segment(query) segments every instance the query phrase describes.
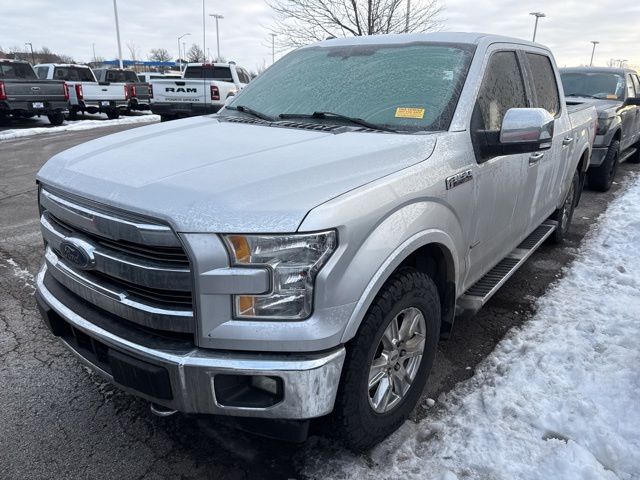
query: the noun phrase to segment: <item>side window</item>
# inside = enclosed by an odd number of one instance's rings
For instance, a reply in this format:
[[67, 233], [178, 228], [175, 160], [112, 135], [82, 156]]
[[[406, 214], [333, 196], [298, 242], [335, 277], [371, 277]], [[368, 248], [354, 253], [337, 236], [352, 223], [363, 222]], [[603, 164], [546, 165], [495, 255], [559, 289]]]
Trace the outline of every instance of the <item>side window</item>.
[[526, 54], [531, 69], [535, 96], [534, 103], [534, 107], [546, 109], [553, 117], [557, 116], [560, 112], [560, 101], [555, 74], [549, 57], [543, 55], [531, 53]]
[[47, 77], [49, 67], [43, 66], [41, 67], [37, 67], [36, 70], [37, 75], [39, 79], [46, 79]]
[[638, 76], [638, 75], [633, 74], [635, 75], [632, 75], [632, 80], [635, 88], [636, 94], [636, 96], [640, 96], [640, 80]]
[[636, 96], [636, 90], [630, 74], [626, 74], [626, 80], [627, 96], [632, 98]]
[[495, 52], [490, 59], [483, 80], [474, 109], [471, 126], [476, 157], [480, 162], [500, 154], [499, 150], [490, 146], [497, 145], [503, 119], [507, 111], [512, 108], [524, 108], [528, 107], [523, 77], [515, 51]]

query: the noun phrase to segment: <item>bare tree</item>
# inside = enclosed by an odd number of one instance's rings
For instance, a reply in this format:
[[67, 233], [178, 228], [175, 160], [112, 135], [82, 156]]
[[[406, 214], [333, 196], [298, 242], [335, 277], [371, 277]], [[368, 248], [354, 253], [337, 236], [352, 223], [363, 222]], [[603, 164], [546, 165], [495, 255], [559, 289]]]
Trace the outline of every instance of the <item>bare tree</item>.
[[140, 51], [136, 44], [132, 41], [128, 42], [126, 46], [129, 52], [130, 58], [130, 59], [134, 61], [134, 62], [138, 60]]
[[205, 56], [203, 51], [201, 47], [197, 44], [193, 44], [188, 51], [186, 55], [188, 62], [193, 63], [201, 63], [205, 61]]
[[407, 10], [410, 3], [406, 0], [266, 0], [275, 13], [276, 22], [272, 30], [280, 47], [297, 47], [332, 37], [357, 36], [409, 32], [422, 32], [440, 29], [438, 18], [442, 10], [439, 0], [412, 0], [409, 16]]
[[149, 59], [153, 61], [162, 62], [166, 62], [171, 60], [171, 56], [168, 51], [168, 50], [163, 48], [160, 48], [156, 49], [151, 49], [149, 56]]

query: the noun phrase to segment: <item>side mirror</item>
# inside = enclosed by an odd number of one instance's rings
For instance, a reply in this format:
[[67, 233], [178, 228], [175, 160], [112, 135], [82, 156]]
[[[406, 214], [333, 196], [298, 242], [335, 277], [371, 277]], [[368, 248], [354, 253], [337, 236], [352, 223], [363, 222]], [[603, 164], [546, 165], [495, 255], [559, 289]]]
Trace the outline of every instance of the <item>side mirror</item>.
[[228, 95], [224, 103], [224, 107], [226, 107], [234, 100], [235, 96], [236, 95]]
[[626, 99], [624, 103], [625, 106], [640, 106], [640, 97], [630, 97]]
[[547, 110], [540, 108], [512, 108], [507, 111], [503, 119], [502, 126], [500, 133], [500, 146], [507, 147], [509, 151], [513, 147], [513, 153], [520, 152], [524, 153], [534, 151], [550, 148], [553, 137], [554, 129], [554, 119]]

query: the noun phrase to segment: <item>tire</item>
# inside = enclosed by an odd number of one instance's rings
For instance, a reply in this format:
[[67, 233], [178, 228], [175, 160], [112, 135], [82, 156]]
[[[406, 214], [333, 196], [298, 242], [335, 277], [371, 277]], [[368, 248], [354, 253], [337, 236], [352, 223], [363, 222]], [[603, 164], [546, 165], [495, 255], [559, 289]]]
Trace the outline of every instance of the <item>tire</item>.
[[161, 122], [165, 122], [170, 121], [175, 119], [176, 118], [172, 115], [161, 115]]
[[574, 174], [571, 185], [561, 208], [554, 212], [551, 218], [558, 222], [558, 226], [554, 232], [549, 238], [549, 243], [556, 245], [562, 243], [571, 225], [572, 220], [580, 190], [580, 185], [581, 185], [579, 172], [575, 171]]
[[63, 113], [61, 112], [56, 112], [54, 113], [47, 116], [47, 117], [51, 125], [58, 126], [62, 125], [64, 122], [65, 118]]
[[591, 189], [598, 191], [605, 192], [610, 189], [615, 177], [617, 170], [620, 151], [620, 145], [619, 141], [615, 140], [610, 145], [604, 160], [600, 166], [596, 167], [591, 167], [588, 171], [588, 184]]
[[120, 114], [119, 110], [115, 109], [110, 109], [105, 112], [110, 120], [114, 120], [119, 118]]
[[10, 115], [6, 114], [0, 114], [0, 126], [6, 126], [10, 125], [11, 121], [11, 119]]
[[[403, 268], [393, 274], [378, 294], [366, 315], [357, 334], [347, 347], [347, 352], [334, 409], [334, 432], [354, 451], [364, 451], [378, 443], [394, 431], [405, 421], [420, 399], [433, 363], [439, 337], [440, 325], [440, 304], [438, 292], [433, 282], [427, 275], [412, 268]], [[405, 322], [415, 319], [416, 329], [424, 330], [425, 338], [422, 342], [423, 348], [421, 357], [402, 359], [402, 344], [396, 345], [392, 355], [384, 357], [385, 345], [391, 345], [385, 331], [396, 318], [401, 336]], [[389, 383], [389, 379], [402, 372], [415, 376], [403, 394], [390, 399], [386, 411], [376, 411], [377, 396]], [[383, 375], [373, 388], [369, 386], [374, 360], [378, 363], [377, 376]], [[406, 346], [413, 341], [415, 350], [419, 349], [419, 334], [409, 338], [414, 328], [409, 327], [405, 340], [409, 337]], [[415, 312], [423, 314], [424, 324], [420, 321]], [[377, 408], [384, 408], [384, 402], [380, 401]], [[391, 363], [383, 362], [385, 358], [389, 359]], [[396, 360], [398, 364], [390, 366]]]

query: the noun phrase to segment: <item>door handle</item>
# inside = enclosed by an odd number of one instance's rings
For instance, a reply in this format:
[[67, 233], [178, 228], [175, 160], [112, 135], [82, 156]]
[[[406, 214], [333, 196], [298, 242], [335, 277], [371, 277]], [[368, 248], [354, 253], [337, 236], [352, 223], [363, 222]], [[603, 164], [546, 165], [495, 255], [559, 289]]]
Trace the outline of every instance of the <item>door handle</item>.
[[567, 146], [571, 144], [573, 142], [573, 138], [571, 137], [565, 137], [562, 142], [563, 146]]
[[544, 153], [533, 153], [529, 158], [529, 165], [537, 164], [544, 156]]

